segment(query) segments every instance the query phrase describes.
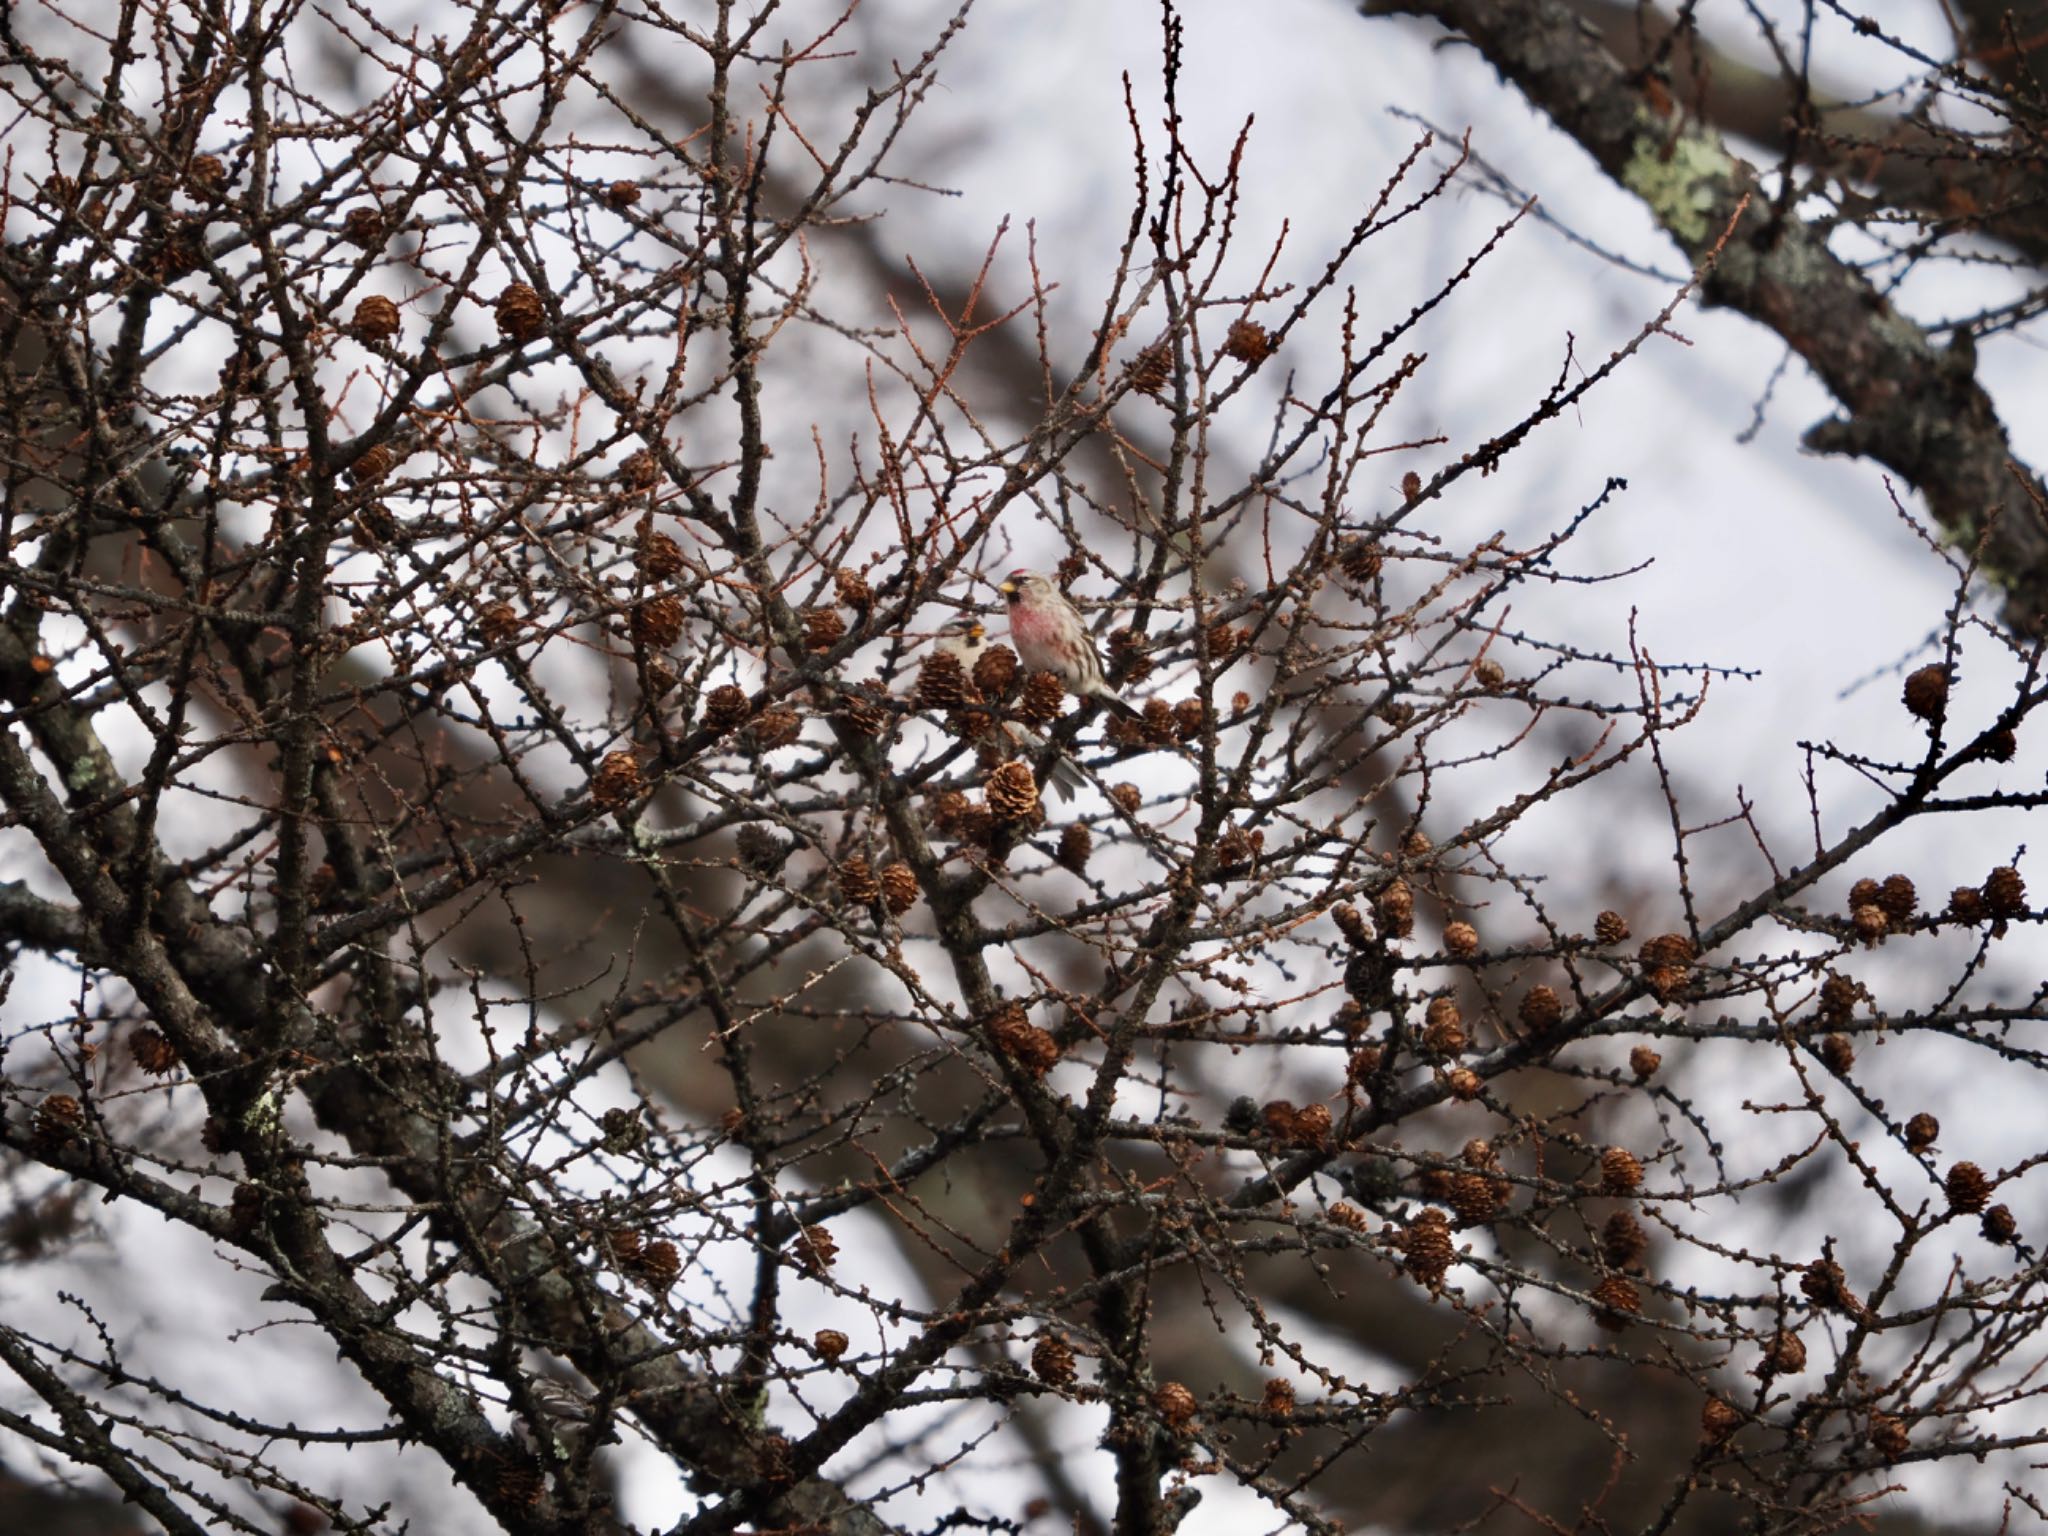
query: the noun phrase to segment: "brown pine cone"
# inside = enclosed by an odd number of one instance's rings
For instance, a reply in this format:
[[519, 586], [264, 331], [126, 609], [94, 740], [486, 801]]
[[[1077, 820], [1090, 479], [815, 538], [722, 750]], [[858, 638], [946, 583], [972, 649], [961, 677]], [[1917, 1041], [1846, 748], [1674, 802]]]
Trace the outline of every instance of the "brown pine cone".
[[486, 644], [493, 647], [504, 645], [517, 636], [521, 627], [517, 612], [511, 604], [501, 600], [486, 604], [478, 613], [478, 633]]
[[835, 571], [834, 579], [835, 589], [839, 602], [857, 612], [865, 612], [873, 603], [874, 593], [865, 576], [854, 568], [842, 567]]
[[1298, 1145], [1319, 1148], [1326, 1145], [1333, 1127], [1333, 1117], [1330, 1109], [1326, 1104], [1314, 1103], [1303, 1107], [1295, 1114], [1288, 1139]]
[[1412, 1278], [1432, 1289], [1440, 1286], [1455, 1255], [1447, 1215], [1432, 1207], [1421, 1211], [1396, 1239], [1405, 1256], [1405, 1265]]
[[1355, 947], [1363, 947], [1373, 943], [1374, 935], [1357, 908], [1348, 903], [1339, 902], [1330, 909], [1333, 922], [1348, 943]]
[[352, 484], [363, 485], [372, 483], [384, 477], [397, 463], [396, 456], [388, 446], [378, 444], [369, 448], [350, 465], [348, 474]]
[[2012, 761], [2017, 751], [2016, 733], [2011, 728], [2001, 728], [1989, 732], [1982, 740], [1980, 748], [1981, 755], [1993, 761], [2004, 763]]
[[684, 559], [681, 547], [674, 538], [653, 528], [651, 517], [643, 517], [637, 528], [636, 566], [640, 574], [649, 581], [657, 582], [668, 581], [684, 568]]
[[1146, 701], [1142, 707], [1139, 725], [1145, 742], [1154, 746], [1168, 746], [1174, 744], [1176, 736], [1173, 708], [1163, 699], [1155, 697]]
[[1807, 1349], [1795, 1332], [1779, 1331], [1766, 1347], [1754, 1374], [1763, 1380], [1777, 1375], [1796, 1374], [1805, 1368], [1807, 1361]]
[[953, 709], [967, 703], [979, 702], [979, 695], [971, 688], [958, 656], [943, 652], [934, 652], [922, 665], [914, 698], [918, 708], [933, 712]]
[[1274, 345], [1264, 326], [1247, 318], [1240, 317], [1231, 323], [1221, 350], [1223, 355], [1255, 366], [1273, 353]]
[[2010, 866], [2002, 866], [1993, 870], [1982, 885], [1982, 897], [1985, 908], [1994, 919], [2008, 919], [2023, 915], [2026, 909], [2025, 884], [2018, 871]]
[[990, 848], [995, 844], [999, 823], [986, 804], [974, 801], [968, 805], [961, 817], [957, 834], [960, 841], [984, 848]]
[[801, 1228], [792, 1246], [792, 1251], [800, 1266], [808, 1273], [815, 1276], [828, 1271], [836, 1261], [838, 1246], [830, 1231], [820, 1223]]
[[793, 744], [801, 736], [802, 718], [793, 710], [778, 707], [765, 710], [753, 717], [748, 729], [748, 737], [757, 751], [770, 751]]
[[37, 1108], [32, 1121], [32, 1138], [38, 1147], [45, 1150], [60, 1148], [77, 1139], [85, 1121], [84, 1107], [75, 1096], [65, 1093], [55, 1093], [44, 1098]]
[[638, 761], [631, 751], [622, 750], [608, 753], [591, 779], [592, 801], [605, 810], [615, 810], [631, 802], [643, 790], [644, 782]]
[[1640, 1161], [1624, 1147], [1609, 1147], [1603, 1153], [1601, 1159], [1601, 1189], [1604, 1194], [1619, 1196], [1632, 1194], [1641, 1186], [1643, 1171]]
[[1864, 1310], [1861, 1302], [1847, 1286], [1845, 1273], [1839, 1263], [1826, 1259], [1815, 1259], [1801, 1273], [1800, 1286], [1805, 1296], [1817, 1307], [1855, 1317], [1860, 1316]]
[[877, 737], [888, 729], [891, 717], [888, 709], [875, 695], [879, 688], [872, 685], [876, 691], [850, 690], [842, 697], [837, 713], [856, 734], [866, 737]]
[[1060, 1059], [1061, 1051], [1058, 1042], [1050, 1032], [1030, 1023], [1022, 1004], [1012, 1003], [1003, 1006], [988, 1025], [991, 1038], [999, 1052], [1034, 1077], [1043, 1077]]
[[1945, 666], [1935, 664], [1922, 667], [1907, 676], [1902, 693], [1903, 702], [1910, 713], [1922, 720], [1932, 723], [1944, 716], [1949, 690], [1949, 677]]
[[1524, 995], [1518, 1009], [1518, 1017], [1525, 1028], [1539, 1038], [1549, 1035], [1562, 1023], [1564, 1011], [1561, 1000], [1553, 988], [1546, 985], [1537, 985]]
[[1709, 1397], [1704, 1404], [1701, 1417], [1702, 1439], [1709, 1442], [1718, 1442], [1729, 1437], [1743, 1422], [1743, 1415], [1739, 1409], [1718, 1397]]
[[1171, 381], [1173, 364], [1171, 351], [1167, 343], [1161, 342], [1142, 350], [1128, 367], [1128, 376], [1132, 389], [1157, 398]]
[[656, 1292], [665, 1291], [680, 1277], [681, 1268], [680, 1257], [676, 1246], [666, 1239], [644, 1245], [632, 1261], [630, 1266], [635, 1276]]
[[836, 872], [836, 882], [843, 898], [850, 903], [866, 906], [880, 899], [882, 887], [866, 858], [856, 855], [843, 859]]
[[1982, 1212], [1986, 1207], [1992, 1187], [1990, 1179], [1980, 1167], [1973, 1162], [1961, 1161], [1950, 1167], [1945, 1180], [1945, 1188], [1950, 1210], [1966, 1214]]
[[501, 334], [515, 343], [524, 343], [537, 337], [545, 327], [546, 317], [543, 304], [536, 290], [526, 283], [513, 283], [500, 293], [495, 303], [496, 321]]
[[1045, 1334], [1036, 1341], [1031, 1352], [1031, 1367], [1034, 1374], [1047, 1385], [1063, 1388], [1072, 1384], [1077, 1376], [1074, 1352], [1065, 1340], [1055, 1335]]
[[1119, 715], [1113, 715], [1105, 721], [1103, 728], [1103, 738], [1106, 744], [1114, 748], [1121, 754], [1133, 754], [1146, 749], [1147, 741], [1142, 721]]
[[1648, 1235], [1634, 1214], [1626, 1209], [1612, 1212], [1602, 1227], [1600, 1242], [1602, 1254], [1610, 1266], [1624, 1270], [1632, 1268], [1648, 1253]]
[[1162, 1419], [1174, 1430], [1184, 1429], [1194, 1418], [1198, 1405], [1194, 1394], [1184, 1385], [1178, 1382], [1169, 1381], [1157, 1388], [1153, 1395], [1153, 1402]]
[[1455, 1000], [1448, 997], [1438, 997], [1430, 1001], [1426, 1011], [1422, 1042], [1425, 1053], [1440, 1060], [1463, 1054], [1468, 1042], [1462, 1023], [1462, 1015]]
[[1658, 966], [1645, 973], [1644, 982], [1660, 1002], [1670, 1002], [1683, 994], [1691, 979], [1691, 969], [1685, 966]]
[[1510, 1195], [1511, 1187], [1505, 1180], [1482, 1173], [1468, 1171], [1452, 1175], [1445, 1199], [1460, 1226], [1480, 1225], [1497, 1218]]
[[820, 608], [805, 609], [801, 617], [804, 633], [804, 649], [812, 653], [824, 653], [836, 646], [845, 634], [845, 621], [835, 608]]
[[1361, 585], [1371, 581], [1382, 570], [1383, 556], [1379, 548], [1363, 538], [1352, 538], [1340, 548], [1339, 563], [1346, 576]]
[[[1006, 698], [1015, 684], [1020, 670], [1016, 653], [1008, 645], [997, 643], [986, 646], [976, 659], [972, 675], [975, 687], [984, 698], [995, 700]], [[1049, 719], [1058, 714], [1064, 689], [1052, 701], [1052, 713], [1042, 718]], [[1033, 675], [1051, 677], [1050, 673]]]
[[702, 717], [706, 727], [720, 734], [728, 732], [745, 723], [752, 714], [752, 703], [746, 691], [735, 684], [724, 684], [714, 688], [705, 696]]
[[915, 872], [909, 864], [898, 860], [885, 865], [879, 874], [880, 893], [889, 912], [897, 917], [907, 913], [915, 903], [920, 892]]
[[[1058, 718], [1065, 708], [1066, 687], [1058, 676], [1048, 671], [1036, 670], [1026, 677], [1015, 710], [1018, 719], [1028, 725], [1042, 726]], [[993, 648], [982, 660], [990, 660], [995, 654]], [[977, 681], [981, 669], [977, 663]], [[1000, 647], [1001, 651], [1008, 652], [1008, 647]]]
[[1843, 1022], [1850, 1018], [1859, 999], [1865, 995], [1859, 984], [1838, 973], [1830, 972], [1821, 985], [1818, 1001], [1818, 1010], [1822, 1018], [1832, 1022]]
[[629, 455], [618, 466], [617, 477], [622, 488], [629, 493], [648, 490], [658, 482], [661, 471], [659, 460], [651, 451], [643, 448]]
[[1002, 823], [1035, 824], [1043, 819], [1043, 809], [1039, 791], [1029, 765], [1020, 761], [1011, 761], [998, 766], [985, 782], [984, 796], [991, 813]]
[[1397, 878], [1380, 889], [1374, 898], [1374, 907], [1382, 929], [1388, 938], [1405, 938], [1413, 933], [1414, 899], [1412, 889], [1405, 880]]
[[684, 606], [680, 598], [666, 594], [647, 599], [633, 606], [629, 621], [629, 632], [636, 646], [652, 649], [664, 649], [675, 644], [681, 635], [685, 617]]
[[1645, 970], [1689, 967], [1696, 957], [1694, 946], [1686, 935], [1674, 932], [1658, 935], [1645, 941], [1639, 949], [1638, 961]]
[[945, 789], [928, 794], [925, 804], [925, 814], [928, 824], [936, 831], [944, 835], [956, 836], [962, 819], [970, 804], [966, 795], [957, 790]]
[[152, 1075], [163, 1075], [175, 1070], [180, 1060], [175, 1047], [166, 1035], [154, 1028], [143, 1028], [130, 1037], [130, 1049], [135, 1061], [143, 1071]]
[[358, 303], [351, 319], [344, 329], [354, 339], [368, 343], [387, 340], [401, 331], [401, 315], [392, 299], [379, 295], [370, 295], [362, 298]]
[[1641, 1313], [1642, 1308], [1641, 1295], [1637, 1286], [1624, 1275], [1608, 1274], [1602, 1278], [1592, 1293], [1597, 1323], [1611, 1331], [1617, 1331], [1626, 1326], [1629, 1318]]
[[344, 219], [343, 236], [352, 243], [366, 249], [381, 246], [388, 233], [383, 212], [380, 206], [372, 204], [353, 207]]
[[1913, 881], [1902, 874], [1893, 874], [1881, 882], [1877, 903], [1895, 927], [1903, 927], [1910, 923], [1918, 907], [1917, 892]]

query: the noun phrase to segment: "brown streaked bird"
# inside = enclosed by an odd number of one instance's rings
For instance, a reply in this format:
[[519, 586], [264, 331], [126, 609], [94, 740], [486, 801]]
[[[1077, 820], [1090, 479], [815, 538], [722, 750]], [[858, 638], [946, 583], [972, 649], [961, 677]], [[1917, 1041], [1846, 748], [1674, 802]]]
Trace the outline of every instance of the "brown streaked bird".
[[1140, 712], [1114, 692], [1106, 682], [1100, 654], [1078, 611], [1045, 575], [1021, 569], [1011, 572], [999, 588], [1007, 599], [1011, 643], [1026, 669], [1051, 671], [1077, 696], [1096, 699], [1125, 717], [1137, 718]]

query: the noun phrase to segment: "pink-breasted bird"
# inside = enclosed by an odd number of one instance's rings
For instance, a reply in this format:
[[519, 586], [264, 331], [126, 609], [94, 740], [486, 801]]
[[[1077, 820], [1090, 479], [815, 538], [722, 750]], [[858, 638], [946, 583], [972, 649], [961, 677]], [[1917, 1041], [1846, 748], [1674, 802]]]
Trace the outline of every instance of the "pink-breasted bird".
[[1122, 715], [1135, 718], [1140, 712], [1117, 695], [1105, 681], [1100, 654], [1078, 611], [1044, 575], [1025, 570], [1013, 571], [998, 587], [1007, 599], [1011, 643], [1025, 669], [1053, 672], [1077, 696], [1096, 699]]

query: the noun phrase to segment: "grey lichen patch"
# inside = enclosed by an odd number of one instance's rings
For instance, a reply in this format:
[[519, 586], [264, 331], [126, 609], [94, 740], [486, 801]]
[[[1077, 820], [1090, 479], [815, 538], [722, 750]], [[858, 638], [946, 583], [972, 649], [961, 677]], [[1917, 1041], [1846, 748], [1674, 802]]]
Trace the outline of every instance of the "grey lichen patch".
[[63, 775], [66, 786], [75, 793], [84, 793], [94, 789], [101, 783], [103, 776], [100, 763], [95, 757], [89, 755], [80, 757], [71, 763]]
[[1688, 132], [1673, 141], [1648, 133], [1636, 136], [1629, 159], [1622, 170], [1621, 182], [1643, 199], [1659, 222], [1692, 251], [1707, 245], [1712, 227], [1709, 214], [1723, 203], [1735, 178], [1736, 163], [1714, 138]]

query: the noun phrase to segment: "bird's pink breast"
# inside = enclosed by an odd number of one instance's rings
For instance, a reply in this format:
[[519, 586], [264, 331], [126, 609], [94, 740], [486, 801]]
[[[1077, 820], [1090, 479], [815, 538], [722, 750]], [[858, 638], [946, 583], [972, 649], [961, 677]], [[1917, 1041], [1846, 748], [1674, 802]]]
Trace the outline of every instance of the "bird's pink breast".
[[1025, 645], [1041, 645], [1049, 643], [1055, 638], [1057, 626], [1053, 616], [1023, 604], [1011, 607], [1010, 620], [1013, 639]]

